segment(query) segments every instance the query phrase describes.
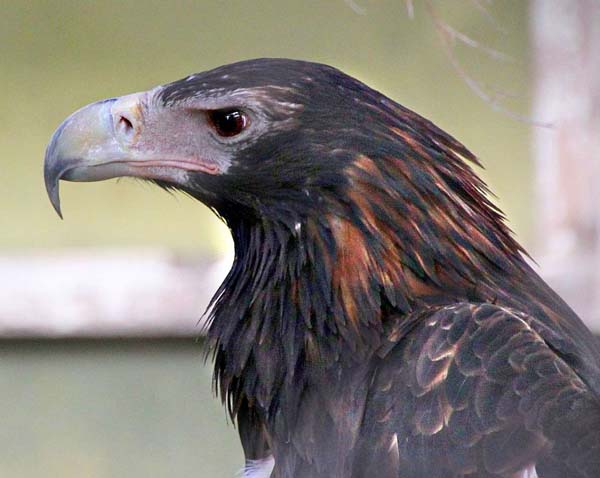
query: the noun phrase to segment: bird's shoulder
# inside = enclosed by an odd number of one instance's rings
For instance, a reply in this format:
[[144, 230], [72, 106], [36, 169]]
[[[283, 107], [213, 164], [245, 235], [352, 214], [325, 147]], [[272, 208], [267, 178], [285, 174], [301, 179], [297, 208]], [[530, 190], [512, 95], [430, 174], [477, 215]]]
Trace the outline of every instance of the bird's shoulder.
[[365, 409], [365, 426], [357, 447], [356, 462], [363, 466], [386, 463], [391, 477], [398, 475], [393, 471], [402, 469], [405, 477], [479, 476], [510, 477], [536, 472], [540, 478], [600, 476], [600, 461], [582, 452], [600, 446], [600, 399], [561, 355], [560, 349], [566, 347], [560, 334], [532, 316], [517, 310], [488, 303], [475, 304], [465, 302], [436, 307], [420, 311], [397, 322], [389, 329], [387, 342], [380, 350], [373, 366], [373, 380]]

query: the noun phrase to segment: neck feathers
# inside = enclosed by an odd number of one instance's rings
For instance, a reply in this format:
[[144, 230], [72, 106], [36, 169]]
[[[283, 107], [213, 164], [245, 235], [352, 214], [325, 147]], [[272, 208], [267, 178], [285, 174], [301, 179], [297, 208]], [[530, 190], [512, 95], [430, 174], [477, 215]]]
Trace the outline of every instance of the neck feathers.
[[236, 252], [233, 268], [217, 295], [209, 336], [216, 358], [215, 377], [223, 398], [228, 398], [230, 411], [234, 416], [244, 400], [257, 401], [265, 411], [278, 404], [284, 384], [306, 380], [310, 371], [348, 360], [364, 360], [380, 346], [390, 321], [399, 321], [407, 314], [422, 307], [455, 300], [497, 301], [507, 276], [522, 273], [525, 267], [520, 247], [511, 236], [500, 213], [486, 198], [486, 188], [464, 160], [477, 161], [465, 148], [426, 120], [416, 117], [410, 130], [396, 125], [385, 132], [389, 146], [374, 154], [357, 154], [348, 161], [343, 171], [343, 189], [319, 198], [319, 210], [285, 220], [262, 218], [231, 223]]

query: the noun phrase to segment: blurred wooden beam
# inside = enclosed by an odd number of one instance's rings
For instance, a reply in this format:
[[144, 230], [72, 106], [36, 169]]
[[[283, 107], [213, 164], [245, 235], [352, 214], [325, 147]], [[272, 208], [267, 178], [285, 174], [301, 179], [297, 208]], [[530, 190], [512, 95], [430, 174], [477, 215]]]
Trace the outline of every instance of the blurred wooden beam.
[[554, 123], [552, 128], [534, 128], [534, 150], [537, 172], [537, 209], [539, 246], [536, 255], [542, 269], [542, 274], [560, 294], [592, 328], [600, 332], [600, 50], [600, 3], [596, 0], [532, 0], [531, 8], [532, 57], [534, 61], [534, 85], [533, 118]]
[[61, 253], [0, 256], [0, 337], [113, 337], [198, 336], [202, 334], [201, 318], [212, 296], [229, 270], [231, 259], [186, 258], [164, 251], [163, 250], [80, 250]]

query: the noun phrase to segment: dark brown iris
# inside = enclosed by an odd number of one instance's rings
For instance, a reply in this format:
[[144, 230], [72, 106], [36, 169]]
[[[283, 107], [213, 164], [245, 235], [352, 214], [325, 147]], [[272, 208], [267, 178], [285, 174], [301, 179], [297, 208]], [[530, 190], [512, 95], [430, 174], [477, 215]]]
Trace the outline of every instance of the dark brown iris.
[[231, 137], [240, 134], [248, 124], [248, 119], [245, 113], [237, 109], [222, 109], [218, 110], [213, 110], [208, 112], [210, 122], [218, 134], [223, 137]]

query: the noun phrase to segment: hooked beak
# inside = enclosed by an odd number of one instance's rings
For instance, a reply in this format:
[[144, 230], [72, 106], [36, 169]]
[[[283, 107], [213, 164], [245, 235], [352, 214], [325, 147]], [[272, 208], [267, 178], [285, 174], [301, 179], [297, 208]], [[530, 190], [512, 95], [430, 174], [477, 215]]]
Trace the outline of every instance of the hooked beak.
[[210, 174], [219, 174], [221, 167], [217, 162], [197, 157], [197, 151], [184, 146], [194, 141], [183, 141], [180, 132], [174, 133], [152, 118], [156, 108], [152, 96], [155, 90], [99, 101], [80, 109], [65, 120], [54, 133], [46, 151], [44, 166], [44, 179], [49, 198], [58, 215], [62, 218], [59, 194], [59, 181], [96, 181], [125, 176], [162, 180], [175, 184], [185, 184], [189, 172], [198, 171]]

